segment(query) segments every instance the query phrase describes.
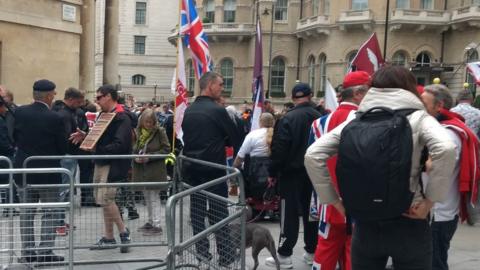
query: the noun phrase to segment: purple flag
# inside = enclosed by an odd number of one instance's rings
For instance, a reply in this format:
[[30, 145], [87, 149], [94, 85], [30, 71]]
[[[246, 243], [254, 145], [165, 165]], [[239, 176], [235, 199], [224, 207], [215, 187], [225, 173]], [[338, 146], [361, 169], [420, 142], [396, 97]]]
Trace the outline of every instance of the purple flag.
[[256, 30], [255, 53], [252, 88], [254, 105], [253, 108], [253, 113], [251, 123], [251, 130], [259, 129], [259, 122], [260, 116], [263, 111], [263, 103], [264, 99], [263, 88], [263, 66], [262, 43], [262, 37], [260, 21], [259, 17], [257, 16]]

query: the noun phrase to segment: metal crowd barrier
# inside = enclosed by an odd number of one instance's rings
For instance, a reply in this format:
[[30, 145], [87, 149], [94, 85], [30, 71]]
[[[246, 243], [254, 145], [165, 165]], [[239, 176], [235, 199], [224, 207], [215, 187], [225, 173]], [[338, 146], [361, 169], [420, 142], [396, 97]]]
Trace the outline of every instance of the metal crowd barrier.
[[[0, 219], [0, 266], [7, 267], [23, 264], [26, 258], [23, 254], [23, 252], [31, 253], [30, 258], [35, 253], [40, 254], [34, 258], [42, 257], [41, 253], [45, 251], [58, 251], [65, 253], [61, 255], [67, 255], [67, 261], [59, 263], [35, 262], [31, 263], [37, 266], [64, 266], [73, 270], [73, 235], [62, 241], [55, 241], [54, 236], [51, 232], [55, 230], [57, 220], [54, 217], [60, 212], [68, 214], [70, 222], [73, 222], [74, 211], [73, 206], [70, 202], [54, 202], [24, 203], [27, 197], [23, 197], [23, 203], [12, 203], [0, 204], [0, 210], [8, 209], [10, 211], [14, 209], [20, 209], [20, 213], [19, 218], [9, 214], [8, 220]], [[65, 174], [72, 180], [71, 172], [62, 168], [39, 168], [37, 169], [0, 169], [0, 175], [8, 174], [10, 182], [8, 185], [10, 189], [10, 200], [13, 200], [13, 174]], [[35, 226], [35, 214], [39, 212], [43, 212], [42, 226]], [[26, 185], [18, 188], [21, 193], [26, 194], [26, 191], [33, 187]], [[46, 189], [57, 185], [37, 185], [39, 188]], [[73, 187], [73, 180], [70, 185], [66, 185], [70, 190], [72, 195]], [[30, 224], [30, 221], [34, 226], [23, 226], [20, 224]], [[38, 238], [40, 236], [40, 245], [36, 245]], [[51, 245], [41, 247], [42, 244], [51, 244]], [[14, 261], [16, 257], [20, 260], [18, 262]], [[1, 255], [7, 253], [7, 258]], [[19, 229], [18, 234], [14, 230]]]
[[[220, 269], [245, 269], [245, 221], [244, 214], [245, 200], [243, 192], [243, 183], [240, 172], [236, 169], [212, 163], [180, 156], [177, 160], [174, 179], [170, 182], [131, 182], [96, 184], [74, 183], [73, 176], [69, 174], [70, 184], [55, 185], [57, 189], [69, 187], [70, 194], [68, 203], [62, 206], [69, 208], [66, 212], [69, 228], [65, 235], [57, 236], [57, 244], [62, 241], [66, 243], [62, 246], [68, 247], [68, 256], [65, 263], [57, 263], [56, 266], [67, 266], [73, 269], [73, 265], [110, 264], [119, 263], [145, 263], [154, 262], [155, 264], [139, 269], [148, 269], [162, 267], [168, 269], [198, 269], [203, 268]], [[125, 246], [133, 247], [130, 253], [121, 253], [114, 250], [89, 250], [103, 233], [103, 216], [101, 207], [82, 207], [78, 209], [74, 208], [75, 189], [96, 189], [103, 188], [122, 188], [138, 191], [171, 189], [171, 194], [165, 206], [157, 195], [150, 203], [158, 207], [152, 211], [160, 211], [163, 233], [149, 234], [139, 231], [139, 227], [147, 221], [148, 209], [139, 201], [135, 201], [140, 217], [133, 220], [127, 220], [127, 216], [123, 215], [124, 222], [130, 230], [132, 241], [129, 245], [118, 244], [114, 247]], [[202, 167], [213, 169], [222, 170], [226, 175], [195, 187], [184, 182], [182, 167], [184, 160]], [[165, 159], [166, 155], [85, 155], [81, 156], [33, 156], [26, 159], [24, 163], [25, 168], [32, 160], [49, 160], [70, 159], [83, 160], [110, 159], [132, 159], [138, 157], [145, 157], [153, 159]], [[191, 212], [192, 207], [196, 208], [195, 200], [207, 201], [209, 225], [200, 231], [195, 231], [192, 226], [192, 214], [195, 219], [195, 211]], [[221, 184], [226, 185], [227, 181], [233, 178], [239, 178], [240, 195], [237, 199], [227, 198], [213, 194], [210, 189], [216, 185]], [[26, 182], [26, 174], [36, 171], [67, 173], [67, 169], [28, 169], [10, 170], [1, 170], [2, 173], [23, 174], [23, 181]], [[207, 243], [211, 246], [207, 253], [212, 255], [206, 257], [198, 253], [196, 247]], [[32, 205], [15, 204], [0, 205], [0, 208], [27, 208]], [[241, 223], [240, 231], [232, 231], [225, 235], [232, 223]], [[229, 249], [221, 251], [222, 245], [218, 246], [214, 239], [224, 237], [223, 246]], [[11, 247], [0, 250], [12, 254], [18, 251], [17, 247]], [[49, 188], [45, 185], [28, 185], [26, 189]], [[19, 220], [11, 218], [10, 230], [13, 232], [14, 224]], [[36, 207], [42, 209], [52, 205], [37, 204]], [[11, 233], [11, 237], [19, 237], [16, 233]], [[228, 211], [226, 215], [223, 207], [215, 206], [225, 206]], [[143, 203], [148, 199], [144, 197]], [[227, 260], [222, 263], [222, 258]], [[117, 205], [123, 203], [117, 201]]]
[[[245, 218], [244, 211], [245, 207], [244, 186], [241, 172], [237, 169], [213, 163], [190, 158], [181, 155], [177, 160], [176, 172], [179, 186], [179, 192], [171, 196], [167, 202], [167, 219], [169, 223], [167, 228], [169, 247], [167, 262], [167, 269], [177, 269], [181, 268], [194, 269], [245, 269]], [[201, 166], [225, 171], [226, 175], [197, 186], [191, 186], [184, 181], [183, 162], [186, 161]], [[226, 187], [228, 181], [233, 178], [238, 178], [240, 193], [237, 200], [220, 196], [209, 191], [222, 183]], [[195, 231], [196, 219], [201, 218], [202, 209], [208, 201], [208, 209], [206, 213], [209, 225]], [[230, 224], [239, 223], [240, 231], [235, 231]], [[185, 216], [189, 216], [189, 222], [184, 221]], [[225, 207], [229, 210], [225, 213]], [[184, 213], [189, 211], [189, 215]]]

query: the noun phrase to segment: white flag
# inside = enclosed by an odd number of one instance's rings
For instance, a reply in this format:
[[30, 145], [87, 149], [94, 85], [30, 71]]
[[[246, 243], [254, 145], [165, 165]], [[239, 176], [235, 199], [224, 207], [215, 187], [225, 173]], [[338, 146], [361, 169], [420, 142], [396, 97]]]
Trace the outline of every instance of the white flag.
[[325, 101], [325, 109], [327, 109], [333, 112], [338, 107], [338, 103], [335, 90], [329, 81], [328, 79], [326, 82], [326, 87], [324, 99]]

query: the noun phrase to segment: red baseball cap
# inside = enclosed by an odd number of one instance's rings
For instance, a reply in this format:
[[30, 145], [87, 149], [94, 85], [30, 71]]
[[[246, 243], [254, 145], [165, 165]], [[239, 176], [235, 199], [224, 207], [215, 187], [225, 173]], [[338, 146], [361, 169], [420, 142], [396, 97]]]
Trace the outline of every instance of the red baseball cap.
[[370, 76], [367, 72], [363, 71], [355, 71], [347, 74], [345, 77], [342, 85], [344, 89], [347, 88], [354, 86], [362, 85], [366, 85], [370, 86], [371, 81], [371, 77]]

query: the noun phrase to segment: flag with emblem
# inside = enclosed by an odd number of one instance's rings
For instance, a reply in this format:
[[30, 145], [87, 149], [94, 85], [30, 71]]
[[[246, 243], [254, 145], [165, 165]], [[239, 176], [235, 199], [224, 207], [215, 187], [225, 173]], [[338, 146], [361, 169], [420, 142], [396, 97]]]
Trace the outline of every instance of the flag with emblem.
[[365, 71], [371, 75], [380, 68], [381, 68], [384, 63], [376, 33], [373, 33], [365, 43], [361, 46], [356, 55], [352, 61], [349, 71]]

